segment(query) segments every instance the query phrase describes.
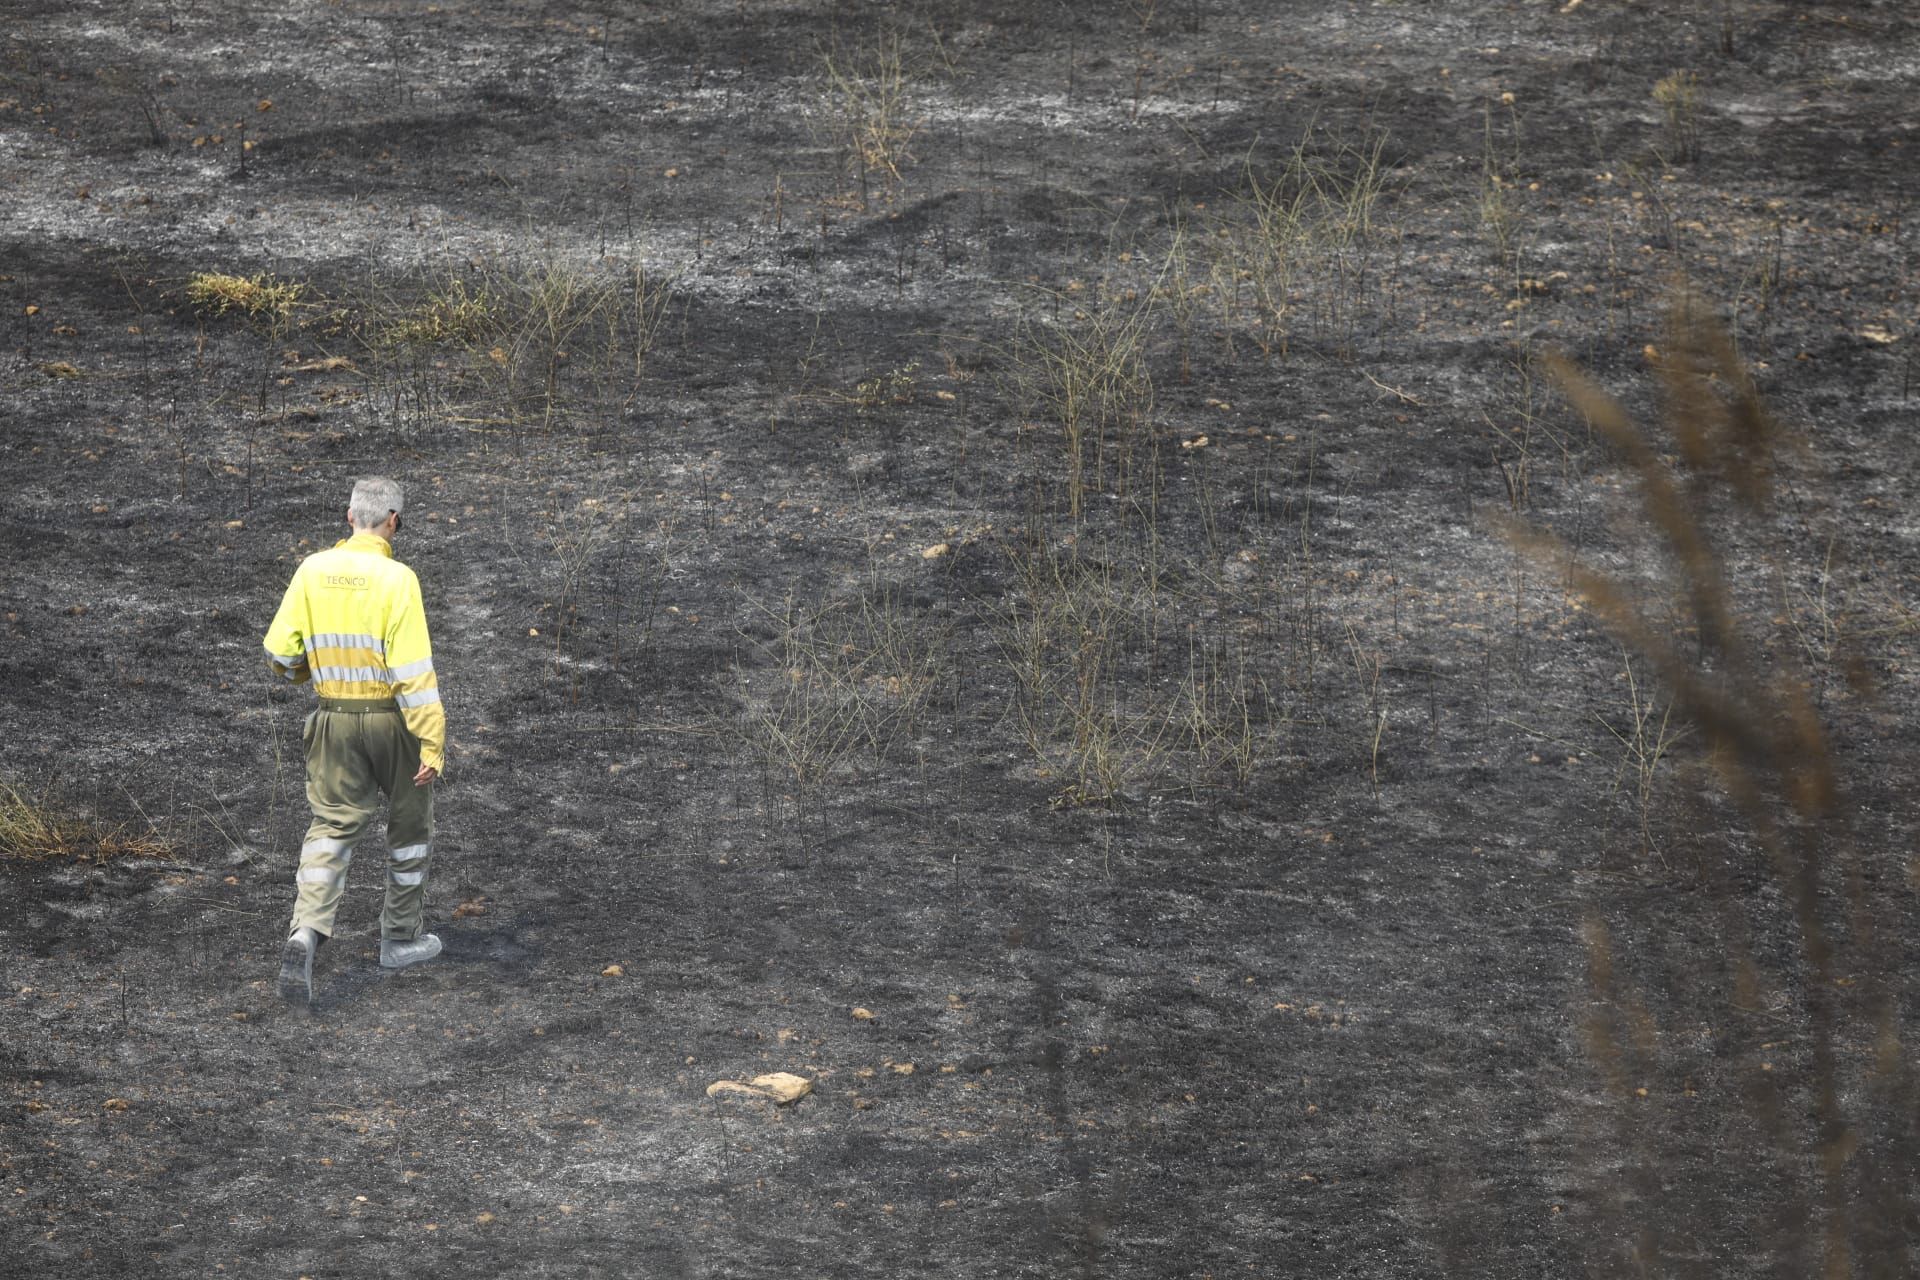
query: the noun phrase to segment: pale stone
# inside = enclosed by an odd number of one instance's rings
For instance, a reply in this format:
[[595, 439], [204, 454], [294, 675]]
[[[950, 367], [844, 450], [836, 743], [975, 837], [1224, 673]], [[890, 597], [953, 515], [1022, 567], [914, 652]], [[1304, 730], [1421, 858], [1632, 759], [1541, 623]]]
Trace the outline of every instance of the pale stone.
[[809, 1079], [787, 1072], [777, 1072], [757, 1076], [749, 1083], [727, 1080], [717, 1081], [707, 1087], [706, 1094], [709, 1098], [729, 1094], [740, 1094], [763, 1099], [781, 1105], [788, 1105], [811, 1092], [812, 1084]]
[[789, 1104], [810, 1093], [812, 1086], [811, 1081], [801, 1076], [786, 1072], [775, 1072], [755, 1077], [751, 1082], [754, 1087], [763, 1091], [781, 1105]]

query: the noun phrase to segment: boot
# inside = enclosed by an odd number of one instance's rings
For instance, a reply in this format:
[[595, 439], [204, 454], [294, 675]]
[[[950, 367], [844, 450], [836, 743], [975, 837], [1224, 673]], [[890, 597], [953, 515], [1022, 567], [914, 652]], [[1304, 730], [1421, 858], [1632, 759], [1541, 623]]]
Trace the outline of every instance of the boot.
[[311, 927], [300, 927], [290, 935], [284, 946], [278, 981], [278, 990], [282, 999], [292, 1003], [310, 1005], [312, 1001], [312, 976], [314, 960], [323, 938]]
[[443, 946], [435, 934], [425, 933], [410, 941], [382, 939], [380, 954], [380, 966], [389, 969], [400, 969], [428, 960], [439, 954]]

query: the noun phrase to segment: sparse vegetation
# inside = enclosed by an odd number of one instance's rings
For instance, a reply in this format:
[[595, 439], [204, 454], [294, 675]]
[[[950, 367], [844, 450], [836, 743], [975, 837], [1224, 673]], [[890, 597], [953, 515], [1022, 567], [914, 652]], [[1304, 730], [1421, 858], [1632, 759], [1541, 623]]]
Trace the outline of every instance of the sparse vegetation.
[[857, 383], [852, 398], [856, 406], [863, 412], [889, 405], [902, 405], [911, 403], [914, 397], [919, 362], [910, 362], [890, 370], [884, 374], [864, 379]]
[[838, 149], [848, 173], [857, 180], [862, 208], [867, 206], [871, 188], [876, 182], [887, 199], [904, 179], [903, 169], [913, 158], [910, 147], [922, 124], [911, 115], [909, 63], [902, 35], [886, 32], [864, 47], [830, 49], [821, 55], [821, 64], [826, 86], [826, 113], [831, 143]]
[[635, 259], [619, 270], [592, 270], [551, 259], [494, 259], [458, 270], [372, 286], [336, 315], [336, 327], [356, 344], [368, 368], [368, 383], [396, 426], [411, 428], [449, 423], [551, 432], [575, 406], [590, 406], [611, 415], [632, 401], [663, 330], [673, 295], [673, 283]]
[[0, 782], [0, 860], [28, 861], [57, 860], [97, 863], [128, 859], [165, 859], [173, 857], [173, 847], [150, 828], [128, 823], [109, 823], [95, 816], [61, 812], [51, 797], [34, 795], [13, 784]]
[[376, 343], [386, 345], [471, 347], [492, 336], [501, 325], [502, 304], [482, 284], [470, 285], [463, 276], [452, 275], [428, 287], [416, 301], [396, 307], [392, 313], [381, 315], [370, 335]]
[[1521, 276], [1522, 234], [1520, 200], [1516, 187], [1515, 164], [1519, 157], [1519, 130], [1517, 110], [1513, 101], [1507, 101], [1498, 117], [1504, 124], [1496, 134], [1496, 114], [1491, 103], [1484, 108], [1481, 170], [1478, 208], [1481, 224], [1503, 274], [1509, 282], [1517, 282]]
[[1237, 333], [1248, 333], [1264, 356], [1285, 356], [1295, 335], [1303, 332], [1341, 357], [1352, 356], [1364, 319], [1385, 319], [1387, 252], [1398, 233], [1381, 206], [1387, 187], [1384, 135], [1372, 134], [1356, 142], [1335, 139], [1321, 144], [1311, 130], [1288, 151], [1277, 169], [1267, 170], [1247, 158], [1244, 189], [1213, 227], [1212, 295], [1219, 309], [1229, 345]]
[[1065, 473], [1067, 514], [1076, 521], [1081, 517], [1086, 491], [1126, 493], [1137, 452], [1150, 436], [1155, 387], [1146, 361], [1153, 320], [1152, 297], [1047, 295], [1045, 308], [1029, 307], [1012, 348], [1012, 387], [1034, 415], [1042, 417], [1058, 432]]
[[550, 429], [562, 408], [562, 374], [575, 359], [576, 338], [584, 344], [611, 327], [620, 310], [616, 284], [555, 259], [501, 273], [497, 286], [503, 318], [501, 342], [487, 350], [483, 372], [497, 371], [496, 399], [515, 421], [537, 419], [542, 429]]
[[[1175, 789], [1201, 795], [1223, 785], [1242, 792], [1279, 754], [1272, 696], [1245, 646], [1188, 620], [1201, 600], [1171, 592], [1169, 579], [1154, 567], [1134, 571], [1105, 556], [1077, 557], [1043, 549], [1013, 550], [1019, 589], [1006, 598], [995, 636], [1019, 692], [1015, 706], [1022, 739], [1035, 761], [1038, 774], [1055, 788], [1055, 807], [1105, 806], [1138, 799], [1149, 789]], [[1171, 684], [1154, 673], [1179, 671]]]
[[600, 496], [560, 497], [536, 516], [537, 542], [547, 554], [546, 562], [531, 575], [540, 583], [542, 599], [535, 616], [550, 643], [555, 674], [569, 676], [569, 700], [577, 706], [580, 698], [580, 659], [582, 655], [579, 625], [582, 604], [594, 565], [622, 535], [632, 499], [630, 493]]
[[[1511, 393], [1498, 407], [1481, 415], [1491, 435], [1490, 456], [1498, 472], [1509, 510], [1516, 513], [1531, 509], [1536, 503], [1535, 483], [1544, 476], [1549, 481], [1558, 475], [1560, 500], [1570, 503], [1575, 521], [1574, 538], [1584, 536], [1585, 494], [1585, 442], [1543, 412], [1538, 355], [1522, 350], [1511, 363], [1513, 374]], [[1527, 280], [1525, 286], [1546, 283]]]
[[1164, 268], [1151, 293], [1154, 304], [1174, 330], [1176, 346], [1176, 372], [1180, 385], [1191, 384], [1193, 377], [1195, 323], [1212, 288], [1195, 270], [1195, 253], [1188, 227], [1181, 222], [1174, 227], [1164, 260]]
[[768, 788], [776, 777], [795, 805], [795, 820], [804, 825], [815, 811], [811, 801], [817, 789], [860, 760], [879, 768], [923, 733], [923, 722], [938, 687], [951, 675], [945, 628], [909, 610], [894, 592], [884, 589], [857, 599], [804, 604], [791, 595], [774, 606], [758, 606], [746, 635], [760, 661], [733, 671], [733, 692], [741, 706], [745, 738], [767, 774]]
[[[0, 776], [34, 781], [1, 798], [0, 913], [9, 976], [0, 1008], [0, 1232], [32, 1275], [401, 1272], [436, 1255], [501, 1275], [844, 1274], [1742, 1277], [1888, 1280], [1913, 1270], [1920, 1103], [1907, 963], [1920, 903], [1906, 762], [1918, 756], [1912, 185], [1904, 6], [1608, 3], [769, 4], [290, 6], [166, 0], [114, 23], [106, 6], [44, 6], [0, 35], [0, 152], [18, 170], [0, 264], [9, 566], [0, 586]], [[257, 635], [294, 563], [338, 538], [348, 481], [377, 470], [407, 485], [396, 555], [421, 579], [451, 736], [426, 908], [447, 966], [377, 981], [372, 913], [387, 860], [369, 828], [307, 1018], [270, 999], [302, 838], [299, 690], [266, 678]], [[817, 1083], [786, 1107], [704, 1086], [780, 1069]], [[1659, 300], [1680, 271], [1697, 283], [1664, 328]]]
[[237, 313], [265, 327], [281, 329], [292, 319], [296, 307], [306, 293], [306, 286], [298, 282], [284, 281], [265, 273], [248, 277], [216, 272], [203, 272], [190, 277], [186, 287], [186, 297], [198, 307], [215, 316]]
[[1670, 696], [1662, 699], [1641, 688], [1628, 655], [1623, 661], [1622, 679], [1625, 685], [1624, 715], [1595, 715], [1619, 744], [1620, 756], [1615, 778], [1615, 791], [1628, 786], [1637, 811], [1643, 853], [1652, 856], [1656, 850], [1654, 823], [1656, 786], [1667, 770], [1675, 747], [1690, 734], [1688, 730], [1674, 723], [1674, 703]]
[[145, 141], [152, 147], [165, 147], [169, 141], [164, 122], [164, 108], [155, 82], [139, 73], [124, 67], [112, 67], [99, 72], [101, 83], [137, 113], [145, 130]]
[[1670, 163], [1691, 163], [1700, 157], [1699, 123], [1700, 95], [1697, 73], [1680, 69], [1655, 82], [1652, 95], [1663, 111], [1666, 145], [1664, 155]]

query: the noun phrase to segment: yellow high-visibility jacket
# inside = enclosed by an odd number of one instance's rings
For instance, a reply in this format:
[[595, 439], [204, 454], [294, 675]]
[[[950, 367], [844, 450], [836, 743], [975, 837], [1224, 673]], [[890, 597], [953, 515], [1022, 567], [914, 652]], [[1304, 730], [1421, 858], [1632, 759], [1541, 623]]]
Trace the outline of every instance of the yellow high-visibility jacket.
[[420, 743], [422, 765], [443, 771], [446, 728], [418, 579], [411, 569], [394, 559], [390, 543], [374, 533], [358, 532], [329, 549], [307, 557], [296, 570], [263, 641], [273, 671], [296, 683], [312, 682], [319, 697], [347, 699], [393, 699], [401, 709], [408, 729]]

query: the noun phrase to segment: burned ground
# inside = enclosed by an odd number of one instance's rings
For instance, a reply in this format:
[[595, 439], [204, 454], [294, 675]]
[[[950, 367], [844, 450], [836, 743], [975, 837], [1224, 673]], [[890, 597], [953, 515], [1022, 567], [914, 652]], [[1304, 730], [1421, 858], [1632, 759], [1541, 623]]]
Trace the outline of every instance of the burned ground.
[[[1581, 1270], [1809, 1274], [1844, 1246], [1863, 1275], [1913, 1270], [1912, 944], [1914, 230], [1917, 26], [1899, 3], [1132, 3], [44, 4], [13, 0], [0, 44], [0, 455], [5, 464], [0, 780], [46, 810], [171, 841], [172, 859], [0, 859], [0, 1243], [28, 1275], [1567, 1275]], [[381, 470], [410, 485], [400, 553], [424, 583], [453, 734], [428, 902], [445, 958], [389, 979], [375, 965], [376, 878], [357, 871], [311, 1015], [281, 1008], [270, 988], [301, 830], [300, 691], [269, 689], [258, 639], [297, 557], [335, 538], [350, 478]], [[1650, 437], [1707, 523], [1766, 689], [1807, 691], [1845, 800], [1811, 820], [1787, 792], [1730, 796], [1723, 744], [1558, 562], [1517, 548], [1507, 518], [1559, 536], [1709, 674], [1722, 668], [1637, 497], [1647, 475], [1558, 394], [1544, 357], [1565, 352], [1646, 424], [1658, 423], [1675, 296], [1725, 325], [1785, 431], [1763, 510], [1730, 502], [1664, 426]], [[195, 304], [202, 273], [301, 284], [284, 314]], [[781, 1069], [814, 1081], [790, 1108], [705, 1095], [706, 1085]], [[1809, 915], [1782, 848], [1814, 851]]]

